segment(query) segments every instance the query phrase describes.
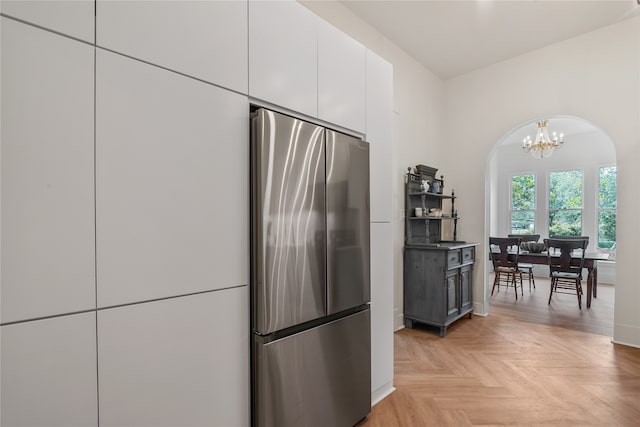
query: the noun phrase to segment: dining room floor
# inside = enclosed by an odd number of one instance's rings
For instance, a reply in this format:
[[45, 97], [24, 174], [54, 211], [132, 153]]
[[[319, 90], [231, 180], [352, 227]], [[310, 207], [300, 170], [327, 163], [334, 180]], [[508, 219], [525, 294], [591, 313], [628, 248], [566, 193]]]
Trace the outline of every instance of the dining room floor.
[[[503, 286], [489, 298], [489, 312], [505, 316], [522, 321], [560, 327], [612, 337], [613, 333], [615, 289], [613, 285], [598, 283], [597, 297], [592, 299], [591, 308], [586, 309], [586, 283], [582, 284], [583, 291], [582, 304], [582, 309], [578, 308], [577, 298], [575, 294], [553, 294], [551, 304], [548, 304], [550, 281], [546, 276], [535, 276], [536, 288], [529, 291], [528, 281], [525, 275], [523, 296], [518, 289], [518, 298], [516, 302], [514, 288], [507, 289]], [[489, 285], [493, 283], [493, 273], [488, 280]]]

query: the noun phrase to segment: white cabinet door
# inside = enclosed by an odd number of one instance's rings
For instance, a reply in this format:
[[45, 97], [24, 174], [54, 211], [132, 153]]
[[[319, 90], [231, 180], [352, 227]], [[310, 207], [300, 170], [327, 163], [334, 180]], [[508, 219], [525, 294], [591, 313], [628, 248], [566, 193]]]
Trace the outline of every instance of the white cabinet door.
[[295, 1], [249, 1], [249, 95], [313, 117], [317, 117], [317, 32], [318, 18], [309, 10]]
[[2, 115], [1, 148], [1, 322], [7, 322], [95, 308], [94, 178], [93, 103], [94, 49], [88, 45], [2, 17], [1, 56]]
[[249, 344], [248, 287], [231, 289], [98, 311], [100, 426], [184, 426], [249, 426]]
[[97, 403], [96, 342], [96, 314], [93, 312], [3, 326], [0, 330], [2, 354], [1, 363], [1, 426], [41, 426], [56, 427], [81, 426], [86, 427], [98, 425]]
[[1, 0], [0, 5], [0, 10], [3, 14], [73, 37], [92, 43], [94, 42], [95, 0]]
[[393, 375], [393, 327], [394, 323], [393, 314], [394, 310], [393, 301], [393, 254], [392, 223], [371, 223], [371, 331], [372, 337], [371, 344], [372, 362], [372, 398], [374, 403], [380, 398], [392, 391]]
[[392, 65], [372, 52], [367, 50], [367, 78], [366, 139], [370, 144], [370, 159], [371, 165], [370, 169], [371, 183], [371, 221], [380, 222], [387, 222], [392, 220], [392, 176], [393, 164], [391, 160], [393, 155], [392, 149], [393, 109], [393, 70]]
[[246, 97], [109, 52], [97, 51], [96, 144], [96, 225], [98, 306], [102, 307], [240, 285], [248, 283], [248, 230], [249, 226], [248, 149], [249, 108]]
[[324, 21], [319, 21], [318, 42], [318, 118], [364, 133], [365, 129], [365, 88], [366, 82], [365, 47], [339, 30]]
[[243, 93], [247, 93], [247, 63], [248, 59], [247, 34], [247, 1], [141, 1], [97, 0], [97, 44], [112, 50]]

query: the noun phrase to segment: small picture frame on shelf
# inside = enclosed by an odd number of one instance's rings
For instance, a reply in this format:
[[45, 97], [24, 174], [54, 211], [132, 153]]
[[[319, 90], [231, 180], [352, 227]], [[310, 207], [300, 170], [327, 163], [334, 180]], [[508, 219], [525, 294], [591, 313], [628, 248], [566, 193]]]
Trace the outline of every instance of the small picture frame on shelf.
[[430, 187], [429, 192], [436, 194], [442, 194], [443, 192], [443, 179], [439, 179], [435, 178], [432, 182]]

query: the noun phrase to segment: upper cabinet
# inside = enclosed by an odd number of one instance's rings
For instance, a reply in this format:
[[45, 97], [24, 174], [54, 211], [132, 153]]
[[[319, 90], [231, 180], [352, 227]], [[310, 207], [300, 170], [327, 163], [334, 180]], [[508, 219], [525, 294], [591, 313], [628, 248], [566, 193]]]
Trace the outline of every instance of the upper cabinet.
[[319, 19], [318, 44], [318, 118], [363, 133], [365, 132], [365, 113], [366, 69], [365, 60], [366, 50], [364, 46], [326, 22]]
[[97, 0], [96, 43], [100, 46], [227, 88], [243, 93], [247, 93], [247, 1], [135, 1]]
[[249, 95], [313, 117], [317, 117], [317, 104], [318, 58], [317, 54], [318, 18], [313, 13], [296, 1], [249, 1]]
[[249, 1], [249, 94], [254, 98], [278, 105], [361, 133], [365, 132], [366, 50], [364, 46], [319, 18], [297, 1]]
[[0, 10], [3, 14], [76, 38], [92, 43], [94, 42], [94, 32], [95, 4], [94, 0], [68, 0], [64, 1], [52, 0], [45, 1], [41, 0], [34, 1], [28, 0], [2, 0], [0, 4]]
[[389, 163], [392, 156], [393, 98], [393, 68], [391, 64], [371, 51], [367, 51], [366, 56], [366, 138], [370, 145], [370, 152], [371, 166], [370, 170], [371, 194], [371, 222], [389, 222], [392, 218], [391, 204], [392, 194], [392, 169]]
[[2, 120], [1, 141], [1, 279], [1, 319], [3, 323], [95, 308], [94, 135], [93, 121], [94, 69], [94, 48], [59, 35], [2, 17], [1, 53]]

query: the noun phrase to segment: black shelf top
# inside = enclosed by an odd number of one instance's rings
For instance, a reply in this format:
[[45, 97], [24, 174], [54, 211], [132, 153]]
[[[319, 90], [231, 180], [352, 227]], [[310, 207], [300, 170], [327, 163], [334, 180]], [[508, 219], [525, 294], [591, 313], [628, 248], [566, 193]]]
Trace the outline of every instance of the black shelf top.
[[455, 198], [455, 196], [448, 195], [435, 193], [425, 192], [409, 192], [408, 195], [411, 196], [420, 196], [424, 195], [438, 197], [442, 198], [451, 199]]
[[459, 217], [445, 216], [438, 217], [434, 216], [425, 216], [421, 217], [411, 216], [407, 219], [414, 220], [445, 220], [460, 219]]
[[463, 241], [439, 241], [441, 242], [427, 243], [413, 243], [405, 242], [405, 248], [412, 249], [428, 249], [445, 250], [458, 249], [468, 247], [479, 246], [479, 243], [474, 243]]

